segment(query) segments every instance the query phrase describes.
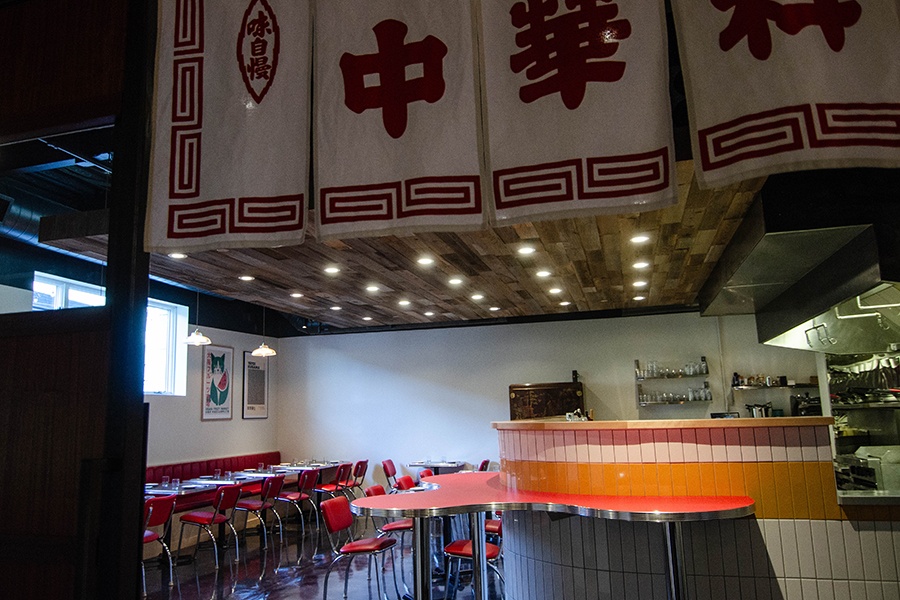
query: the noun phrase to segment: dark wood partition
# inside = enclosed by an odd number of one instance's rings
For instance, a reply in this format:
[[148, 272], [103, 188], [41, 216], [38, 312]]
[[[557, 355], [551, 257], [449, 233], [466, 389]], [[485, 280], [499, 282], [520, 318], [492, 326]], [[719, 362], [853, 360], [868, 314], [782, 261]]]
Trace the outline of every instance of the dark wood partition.
[[108, 406], [109, 320], [107, 309], [88, 308], [53, 312], [0, 315], [0, 479], [0, 554], [0, 567], [8, 598], [74, 598], [95, 586], [96, 569], [99, 532], [99, 509], [100, 487], [104, 467], [106, 418]]

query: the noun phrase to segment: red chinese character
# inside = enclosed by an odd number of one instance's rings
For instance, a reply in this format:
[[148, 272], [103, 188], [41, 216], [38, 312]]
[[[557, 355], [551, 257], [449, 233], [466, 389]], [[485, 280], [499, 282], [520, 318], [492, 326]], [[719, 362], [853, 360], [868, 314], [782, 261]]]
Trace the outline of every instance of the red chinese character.
[[[576, 109], [583, 100], [588, 82], [615, 82], [621, 79], [625, 70], [625, 62], [604, 60], [615, 54], [619, 46], [618, 41], [629, 37], [631, 32], [630, 21], [623, 19], [614, 20], [618, 13], [617, 4], [602, 5], [596, 0], [566, 0], [565, 5], [571, 11], [557, 15], [559, 0], [528, 0], [514, 4], [510, 12], [512, 23], [519, 31], [515, 37], [516, 45], [525, 50], [510, 57], [510, 65], [515, 74], [524, 71], [527, 79], [534, 82], [521, 87], [519, 95], [525, 104], [558, 92], [567, 108]], [[612, 0], [599, 0], [607, 4]]]
[[259, 38], [251, 41], [250, 44], [251, 52], [251, 56], [257, 57], [258, 56], [265, 56], [267, 53], [268, 41], [263, 38]]
[[268, 17], [261, 9], [257, 14], [257, 18], [248, 21], [247, 26], [246, 33], [255, 37], [260, 38], [272, 33], [271, 25]]
[[269, 79], [270, 73], [272, 68], [266, 56], [251, 58], [250, 62], [246, 64], [246, 72], [250, 80], [261, 79], [265, 80]]
[[[447, 53], [447, 46], [439, 39], [430, 35], [418, 42], [404, 43], [408, 28], [404, 23], [390, 19], [378, 23], [373, 29], [377, 40], [378, 52], [373, 54], [357, 55], [344, 52], [339, 63], [343, 76], [345, 91], [345, 105], [357, 115], [368, 109], [382, 108], [382, 120], [388, 134], [395, 140], [404, 134], [407, 123], [409, 103], [416, 101], [436, 102], [444, 95], [445, 87], [442, 69], [444, 57]], [[421, 65], [422, 76], [407, 80], [405, 71], [409, 65]], [[364, 79], [368, 75], [378, 75], [378, 84], [367, 86]]]
[[830, 48], [836, 52], [842, 50], [845, 39], [845, 29], [857, 23], [861, 15], [861, 7], [857, 0], [813, 0], [807, 3], [798, 3], [782, 5], [774, 0], [710, 0], [713, 6], [723, 12], [734, 8], [729, 25], [720, 33], [719, 42], [720, 47], [724, 52], [729, 50], [746, 36], [751, 54], [759, 60], [767, 60], [771, 54], [772, 42], [769, 21], [773, 22], [781, 30], [789, 35], [795, 35], [808, 26], [816, 26], [820, 28]]

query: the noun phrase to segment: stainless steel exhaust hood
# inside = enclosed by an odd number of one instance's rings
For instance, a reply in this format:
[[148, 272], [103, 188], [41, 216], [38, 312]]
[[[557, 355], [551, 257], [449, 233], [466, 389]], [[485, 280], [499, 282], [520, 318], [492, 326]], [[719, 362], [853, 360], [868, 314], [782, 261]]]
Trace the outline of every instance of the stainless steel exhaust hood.
[[759, 342], [773, 345], [836, 354], [876, 354], [900, 350], [900, 176], [900, 171], [883, 169], [850, 169], [789, 174], [770, 177], [698, 297], [702, 315], [755, 314]]

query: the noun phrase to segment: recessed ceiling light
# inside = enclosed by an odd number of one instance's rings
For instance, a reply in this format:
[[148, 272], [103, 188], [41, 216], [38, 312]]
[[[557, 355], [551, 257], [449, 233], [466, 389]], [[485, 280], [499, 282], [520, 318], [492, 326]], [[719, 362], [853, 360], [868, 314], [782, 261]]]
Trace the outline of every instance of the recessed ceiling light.
[[410, 305], [410, 301], [405, 299], [398, 301], [398, 304], [402, 306], [406, 306]]
[[374, 292], [379, 291], [380, 288], [376, 285], [370, 285], [366, 287], [366, 291], [370, 292]]
[[551, 274], [551, 272], [546, 270], [541, 270], [543, 271], [538, 271], [536, 274], [537, 277], [546, 278], [544, 277], [549, 277]]
[[644, 234], [634, 236], [629, 240], [633, 243], [638, 244], [647, 242], [650, 238], [649, 236]]
[[638, 295], [634, 297], [633, 300], [638, 301], [642, 301], [646, 299], [646, 297], [641, 295]]
[[642, 288], [647, 286], [648, 285], [646, 281], [634, 281], [632, 285], [637, 288]]
[[500, 307], [493, 306], [488, 309], [491, 311], [497, 311], [501, 310]]
[[175, 252], [167, 254], [169, 257], [175, 259], [183, 259], [187, 257], [187, 255], [183, 253]]
[[448, 283], [452, 285], [458, 285], [462, 283], [462, 279], [457, 277], [456, 277], [449, 279]]
[[633, 264], [633, 268], [638, 269], [644, 269], [648, 267], [649, 267], [649, 263], [644, 261], [638, 261], [640, 262], [636, 262]]
[[534, 247], [526, 246], [524, 246], [518, 249], [518, 253], [524, 255], [528, 255], [532, 254], [536, 251]]
[[372, 319], [372, 317], [366, 316], [367, 317], [363, 317], [362, 320], [367, 321], [373, 320]]
[[243, 276], [239, 276], [239, 279], [247, 282], [252, 281], [256, 278], [255, 277], [248, 275], [241, 275]]
[[291, 293], [290, 296], [293, 298], [300, 298], [304, 296], [302, 293], [296, 292], [295, 293]]
[[331, 274], [335, 274], [340, 272], [340, 268], [333, 266], [329, 267], [327, 267], [323, 270], [327, 273]]
[[341, 310], [341, 307], [339, 306], [333, 306], [329, 308], [331, 309], [329, 310], [337, 311]]
[[484, 295], [480, 294], [475, 294], [471, 296], [472, 301], [473, 300], [482, 300], [484, 297]]
[[417, 260], [417, 262], [421, 265], [430, 265], [434, 263], [434, 259], [429, 257], [422, 257]]
[[569, 306], [571, 303], [568, 301], [563, 301], [558, 304], [561, 306]]
[[550, 294], [558, 294], [562, 292], [563, 291], [559, 288], [550, 288], [552, 289], [548, 290]]
[[434, 312], [428, 311], [429, 312], [425, 312], [424, 315], [429, 317], [434, 315]]

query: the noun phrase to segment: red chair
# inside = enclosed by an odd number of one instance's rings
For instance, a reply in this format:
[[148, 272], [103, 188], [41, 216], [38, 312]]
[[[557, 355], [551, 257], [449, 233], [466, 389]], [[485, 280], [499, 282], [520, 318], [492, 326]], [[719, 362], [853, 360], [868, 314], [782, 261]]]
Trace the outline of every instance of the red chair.
[[422, 478], [435, 476], [434, 475], [434, 473], [432, 469], [426, 468], [419, 471], [418, 476], [419, 481], [421, 482]]
[[[472, 548], [472, 540], [462, 539], [450, 543], [444, 547], [444, 554], [449, 560], [447, 571], [446, 588], [445, 599], [455, 598], [459, 584], [462, 560], [472, 560], [473, 555]], [[492, 569], [500, 580], [502, 585], [505, 583], [502, 575], [495, 564], [500, 554], [500, 547], [492, 543], [485, 542], [485, 553], [488, 567]], [[451, 588], [451, 579], [454, 571], [453, 567], [455, 561], [456, 565], [456, 575]]]
[[[177, 496], [172, 495], [168, 496], [151, 498], [145, 501], [143, 525], [144, 529], [143, 536], [143, 545], [156, 541], [161, 545], [167, 557], [169, 566], [169, 586], [173, 586], [173, 564], [171, 552], [165, 540], [169, 534], [171, 526], [171, 520]], [[147, 595], [145, 570], [143, 561], [141, 560], [143, 597]]]
[[303, 470], [298, 476], [297, 485], [297, 491], [293, 492], [283, 492], [277, 496], [274, 501], [287, 503], [293, 505], [298, 512], [301, 525], [301, 535], [305, 537], [305, 519], [302, 509], [302, 502], [307, 501], [312, 507], [316, 516], [316, 526], [317, 532], [319, 527], [319, 515], [318, 508], [312, 498], [315, 486], [318, 481], [319, 473], [318, 469]]
[[341, 482], [345, 488], [341, 491], [345, 494], [349, 491], [353, 498], [356, 498], [355, 489], [362, 489], [362, 485], [368, 469], [368, 459], [358, 461], [354, 464], [351, 477]]
[[347, 482], [350, 480], [353, 463], [340, 463], [337, 468], [335, 476], [330, 482], [321, 484], [316, 487], [314, 491], [317, 493], [326, 493], [332, 498], [336, 497], [338, 494], [342, 494], [346, 487]]
[[[379, 538], [380, 537], [398, 532], [401, 532], [401, 553], [403, 546], [403, 537], [406, 532], [411, 532], [413, 527], [413, 522], [411, 518], [392, 520], [385, 518], [380, 518], [383, 522], [380, 527], [374, 517], [372, 517]], [[363, 491], [366, 497], [385, 495], [386, 492], [383, 486], [379, 484], [375, 484], [368, 487]]]
[[478, 471], [484, 472], [489, 470], [490, 463], [490, 459], [484, 459], [480, 464], [478, 468]]
[[396, 489], [396, 477], [397, 471], [395, 465], [391, 459], [387, 459], [382, 462], [382, 466], [385, 476], [387, 483], [390, 487], [392, 491]]
[[247, 526], [247, 521], [251, 512], [259, 519], [263, 537], [263, 548], [268, 548], [264, 512], [271, 509], [275, 516], [272, 526], [274, 536], [274, 529], [275, 521], [278, 521], [280, 542], [283, 543], [283, 525], [278, 512], [274, 510], [275, 500], [281, 492], [283, 486], [285, 475], [281, 474], [265, 478], [260, 491], [259, 499], [247, 499], [239, 500], [233, 510], [244, 512], [245, 516], [245, 533]]
[[[391, 551], [397, 540], [391, 537], [374, 537], [355, 540], [353, 534], [354, 517], [351, 512], [349, 502], [346, 496], [340, 495], [322, 502], [320, 507], [327, 532], [335, 557], [327, 569], [323, 590], [323, 599], [327, 600], [328, 579], [333, 568], [342, 559], [349, 558], [345, 574], [344, 598], [347, 597], [348, 574], [354, 556], [366, 556], [375, 561], [376, 573], [379, 572], [378, 565], [378, 557], [387, 551]], [[379, 597], [387, 598], [387, 594], [382, 594], [382, 586], [384, 563], [382, 558], [381, 580], [376, 575], [376, 583]], [[396, 573], [393, 569], [394, 560], [392, 555], [392, 567], [395, 589], [399, 598], [399, 590], [396, 579]]]
[[414, 481], [410, 475], [404, 475], [398, 478], [397, 477], [395, 488], [399, 491], [403, 491], [411, 489], [416, 486]]
[[241, 496], [241, 485], [226, 485], [218, 488], [213, 505], [213, 511], [192, 511], [180, 516], [181, 526], [179, 538], [179, 545], [177, 554], [179, 558], [183, 537], [184, 525], [198, 526], [197, 543], [194, 550], [194, 556], [199, 545], [200, 529], [205, 530], [213, 543], [216, 571], [219, 567], [217, 542], [211, 528], [212, 525], [218, 525], [227, 524], [231, 530], [235, 541], [235, 562], [239, 562], [239, 551], [238, 536], [228, 512], [233, 511]]

